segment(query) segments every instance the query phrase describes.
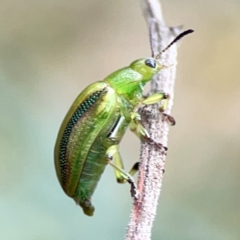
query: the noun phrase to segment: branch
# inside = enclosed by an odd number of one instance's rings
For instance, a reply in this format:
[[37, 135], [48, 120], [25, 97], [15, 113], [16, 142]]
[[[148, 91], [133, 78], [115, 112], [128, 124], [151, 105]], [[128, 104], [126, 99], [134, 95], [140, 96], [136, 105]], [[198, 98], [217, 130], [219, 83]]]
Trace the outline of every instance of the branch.
[[[166, 154], [166, 150], [160, 150], [146, 142], [141, 142], [140, 166], [138, 182], [139, 199], [134, 202], [128, 227], [126, 237], [127, 240], [150, 240], [152, 227], [156, 212], [162, 184]], [[143, 11], [149, 27], [152, 40], [152, 47], [155, 54], [159, 53], [161, 49], [167, 46], [174, 37], [179, 34], [181, 28], [179, 27], [172, 28], [166, 27], [165, 22], [162, 15], [161, 6], [158, 0], [142, 0], [143, 6]], [[167, 108], [166, 113], [170, 114], [171, 109], [173, 105], [173, 97], [174, 83], [176, 71], [176, 66], [177, 48], [175, 43], [168, 51], [161, 56], [161, 62], [165, 65], [170, 67], [161, 71], [155, 76], [151, 82], [151, 89], [150, 93], [163, 91], [170, 94], [171, 98]], [[141, 115], [143, 124], [149, 132], [152, 139], [163, 144], [163, 146], [167, 146], [167, 140], [169, 129], [169, 125], [164, 121], [162, 119], [159, 113], [158, 106], [156, 105], [150, 105], [139, 110]]]

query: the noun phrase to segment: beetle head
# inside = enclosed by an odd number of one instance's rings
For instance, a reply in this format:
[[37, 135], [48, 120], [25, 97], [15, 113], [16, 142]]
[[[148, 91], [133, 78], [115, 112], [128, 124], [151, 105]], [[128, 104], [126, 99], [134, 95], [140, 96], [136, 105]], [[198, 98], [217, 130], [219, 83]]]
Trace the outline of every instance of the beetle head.
[[141, 80], [143, 83], [148, 81], [152, 79], [153, 75], [154, 75], [162, 69], [167, 67], [160, 64], [159, 60], [162, 54], [163, 53], [167, 50], [175, 43], [183, 37], [193, 32], [194, 31], [190, 29], [185, 31], [180, 34], [166, 47], [159, 53], [155, 56], [153, 51], [152, 44], [152, 39], [150, 34], [152, 57], [150, 58], [141, 59], [137, 60], [130, 64], [130, 68], [137, 72], [141, 74], [142, 78]]
[[142, 82], [151, 80], [152, 77], [158, 72], [162, 69], [162, 67], [158, 60], [157, 60], [154, 58], [143, 58], [135, 61], [130, 64], [130, 68], [135, 71], [142, 75]]

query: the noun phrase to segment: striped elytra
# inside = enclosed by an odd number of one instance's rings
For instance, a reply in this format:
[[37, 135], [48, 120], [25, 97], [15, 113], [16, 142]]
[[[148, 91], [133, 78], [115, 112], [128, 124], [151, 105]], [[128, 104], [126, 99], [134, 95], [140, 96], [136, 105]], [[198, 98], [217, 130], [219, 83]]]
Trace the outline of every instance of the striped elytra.
[[61, 175], [62, 184], [65, 185], [67, 181], [68, 166], [68, 162], [66, 158], [67, 146], [69, 142], [69, 138], [71, 134], [72, 130], [77, 122], [80, 120], [97, 101], [101, 95], [102, 91], [104, 90], [95, 92], [80, 105], [79, 106], [73, 114], [66, 126], [65, 130], [64, 130], [60, 144], [59, 155], [59, 160]]

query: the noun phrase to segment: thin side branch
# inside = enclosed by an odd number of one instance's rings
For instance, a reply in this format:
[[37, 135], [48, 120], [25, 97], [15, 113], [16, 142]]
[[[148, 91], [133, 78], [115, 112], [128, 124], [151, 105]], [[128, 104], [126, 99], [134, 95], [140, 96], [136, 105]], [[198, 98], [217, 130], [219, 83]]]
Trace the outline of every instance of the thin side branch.
[[[140, 167], [138, 181], [139, 199], [134, 202], [130, 220], [127, 231], [126, 238], [128, 240], [150, 240], [153, 222], [156, 215], [157, 205], [161, 190], [166, 156], [166, 151], [163, 149], [158, 149], [154, 146], [142, 141], [141, 147], [140, 162]], [[173, 28], [166, 27], [163, 17], [161, 7], [159, 0], [142, 0], [142, 4], [143, 12], [150, 30], [151, 30], [152, 46], [155, 55], [170, 43], [172, 39], [181, 32], [179, 27]], [[173, 103], [173, 94], [177, 60], [177, 49], [176, 44], [162, 55], [160, 60], [162, 64], [169, 67], [159, 72], [154, 78], [151, 83], [151, 89], [150, 93], [163, 91], [169, 94], [171, 98], [167, 108], [166, 113], [170, 114]], [[167, 141], [169, 129], [169, 124], [162, 120], [158, 110], [158, 106], [154, 105], [151, 105], [140, 109], [143, 124], [149, 132], [152, 139], [167, 146]]]

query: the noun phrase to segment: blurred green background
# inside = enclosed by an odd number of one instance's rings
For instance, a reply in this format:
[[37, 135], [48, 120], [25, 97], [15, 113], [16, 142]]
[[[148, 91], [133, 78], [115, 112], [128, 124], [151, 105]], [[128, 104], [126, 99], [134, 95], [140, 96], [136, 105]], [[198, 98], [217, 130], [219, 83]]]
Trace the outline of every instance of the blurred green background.
[[[123, 239], [128, 221], [132, 202], [129, 193], [129, 186], [117, 185], [111, 166], [107, 168], [93, 197], [93, 203], [96, 208], [95, 216], [90, 218], [82, 214], [82, 210], [62, 192], [57, 180], [53, 163], [53, 150], [57, 133], [62, 120], [74, 99], [87, 85], [128, 64], [137, 58], [149, 56], [150, 52], [147, 27], [142, 15], [139, 0], [107, 0], [103, 1], [91, 0], [64, 0], [52, 1], [2, 0], [0, 10], [0, 140], [0, 157], [1, 161], [0, 176], [0, 240], [62, 240]], [[169, 149], [162, 193], [154, 227], [152, 239], [179, 240], [240, 240], [240, 158], [240, 78], [240, 40], [240, 0], [191, 0], [163, 0], [163, 5], [165, 20], [172, 26], [184, 24], [184, 28], [195, 28], [195, 33], [183, 40], [179, 52], [173, 114], [178, 124], [170, 130]], [[139, 141], [131, 133], [127, 133], [121, 146], [121, 152], [128, 168], [139, 158]]]

